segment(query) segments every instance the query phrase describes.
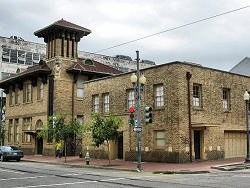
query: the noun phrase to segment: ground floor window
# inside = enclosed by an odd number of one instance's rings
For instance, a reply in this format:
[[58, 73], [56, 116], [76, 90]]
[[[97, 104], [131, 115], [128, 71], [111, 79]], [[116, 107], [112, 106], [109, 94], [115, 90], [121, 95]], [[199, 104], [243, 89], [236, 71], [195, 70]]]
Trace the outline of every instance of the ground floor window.
[[165, 131], [155, 131], [155, 143], [156, 147], [161, 147], [165, 146], [166, 142], [165, 133], [166, 135]]

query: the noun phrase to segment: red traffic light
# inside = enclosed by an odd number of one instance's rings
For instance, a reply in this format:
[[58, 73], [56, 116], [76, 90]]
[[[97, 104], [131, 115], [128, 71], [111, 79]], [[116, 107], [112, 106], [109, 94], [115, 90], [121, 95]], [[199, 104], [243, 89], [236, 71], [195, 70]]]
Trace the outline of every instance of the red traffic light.
[[132, 114], [135, 110], [134, 108], [130, 108], [129, 110]]

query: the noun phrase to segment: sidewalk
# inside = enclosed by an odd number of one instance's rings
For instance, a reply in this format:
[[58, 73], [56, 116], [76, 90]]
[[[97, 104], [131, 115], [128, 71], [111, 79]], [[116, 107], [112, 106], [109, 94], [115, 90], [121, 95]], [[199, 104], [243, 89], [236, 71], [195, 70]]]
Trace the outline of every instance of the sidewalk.
[[[233, 159], [228, 159], [212, 161], [204, 161], [189, 163], [181, 164], [167, 163], [145, 162], [141, 163], [143, 170], [148, 172], [163, 171], [167, 171], [179, 173], [194, 173], [217, 172], [219, 168], [215, 169], [210, 167], [219, 166], [224, 166], [244, 163], [244, 158], [235, 158]], [[115, 169], [131, 171], [136, 171], [137, 166], [137, 162], [126, 161], [120, 160], [111, 160], [111, 164], [112, 165], [108, 166], [108, 160], [90, 159], [90, 165], [86, 165], [85, 159], [77, 156], [71, 157], [67, 157], [66, 162], [64, 157], [58, 158], [48, 156], [25, 155], [22, 159], [24, 161], [28, 161], [44, 163], [61, 164], [65, 164], [70, 166], [98, 168]]]

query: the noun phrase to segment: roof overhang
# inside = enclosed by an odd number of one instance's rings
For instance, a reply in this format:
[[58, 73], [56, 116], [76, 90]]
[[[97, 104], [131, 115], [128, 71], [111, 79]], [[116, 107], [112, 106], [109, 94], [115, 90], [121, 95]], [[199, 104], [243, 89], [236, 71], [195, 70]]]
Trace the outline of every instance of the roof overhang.
[[192, 129], [193, 128], [199, 128], [214, 127], [218, 127], [221, 125], [219, 123], [215, 123], [201, 122], [191, 122]]
[[87, 75], [91, 75], [104, 76], [111, 76], [115, 74], [110, 73], [95, 71], [80, 69], [71, 68], [66, 70], [68, 73], [73, 73], [71, 74], [78, 73]]
[[0, 82], [0, 88], [5, 88], [10, 86], [11, 85], [21, 81], [22, 80], [27, 79], [31, 77], [38, 77], [42, 75], [47, 75], [51, 73], [51, 70], [45, 69], [47, 70], [43, 69], [37, 69], [23, 74], [21, 73], [20, 73], [5, 79], [1, 81]]

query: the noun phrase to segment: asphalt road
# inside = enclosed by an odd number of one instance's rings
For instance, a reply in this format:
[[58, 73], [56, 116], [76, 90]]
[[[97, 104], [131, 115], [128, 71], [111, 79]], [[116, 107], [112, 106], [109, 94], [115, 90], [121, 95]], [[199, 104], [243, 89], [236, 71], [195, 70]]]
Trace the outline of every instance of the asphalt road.
[[239, 171], [235, 172], [224, 172], [205, 174], [184, 174], [162, 175], [164, 174], [157, 175], [147, 172], [138, 173], [134, 172], [86, 168], [71, 168], [61, 165], [55, 165], [20, 161], [22, 162], [0, 162], [0, 188], [17, 187], [25, 187], [29, 188], [42, 187], [68, 187], [73, 188], [77, 187], [98, 188], [108, 187], [109, 188], [137, 187], [142, 188], [174, 188], [185, 187], [189, 188], [198, 187], [209, 187], [207, 188], [224, 187], [228, 188], [231, 187], [250, 188], [250, 170]]

